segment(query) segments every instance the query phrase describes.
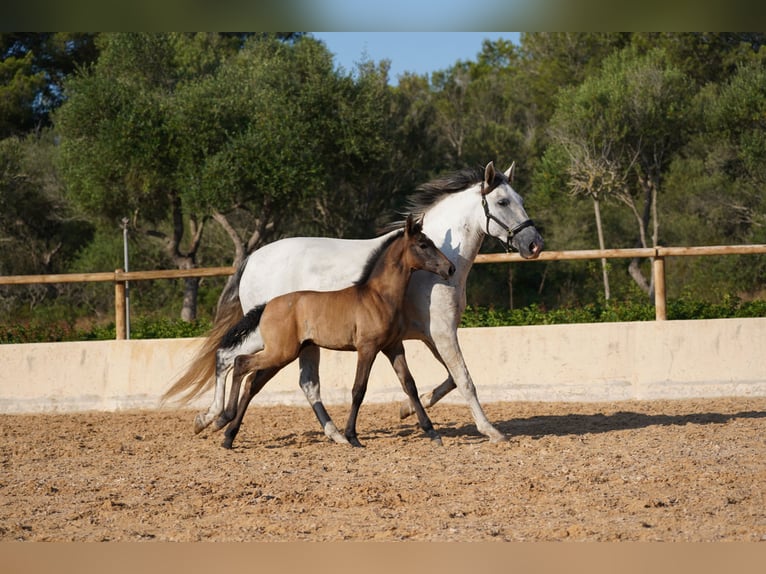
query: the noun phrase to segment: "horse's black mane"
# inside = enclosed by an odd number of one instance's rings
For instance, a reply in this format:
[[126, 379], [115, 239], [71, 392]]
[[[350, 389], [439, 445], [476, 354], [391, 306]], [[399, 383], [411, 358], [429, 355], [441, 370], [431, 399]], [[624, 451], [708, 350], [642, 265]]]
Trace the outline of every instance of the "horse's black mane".
[[[484, 168], [479, 166], [474, 168], [466, 168], [436, 178], [417, 187], [415, 192], [408, 198], [403, 214], [411, 213], [417, 216], [422, 215], [447, 195], [462, 191], [482, 181], [484, 177]], [[506, 176], [501, 171], [496, 171], [490, 190], [508, 181]], [[404, 220], [388, 223], [382, 230], [387, 231], [404, 227]]]
[[[436, 178], [417, 187], [415, 192], [408, 198], [404, 213], [405, 219], [387, 224], [381, 230], [382, 234], [396, 229], [402, 232], [394, 234], [376, 249], [370, 255], [364, 266], [361, 276], [354, 284], [364, 284], [369, 278], [379, 258], [386, 250], [394, 240], [401, 236], [405, 224], [406, 216], [411, 213], [417, 217], [421, 216], [448, 194], [460, 192], [484, 180], [484, 167], [466, 168]], [[498, 186], [508, 182], [507, 178], [501, 171], [497, 171], [488, 192]]]
[[378, 260], [394, 241], [400, 238], [404, 233], [404, 229], [402, 229], [398, 232], [393, 234], [389, 237], [370, 254], [364, 266], [360, 277], [354, 282], [357, 286], [366, 283], [369, 279]]

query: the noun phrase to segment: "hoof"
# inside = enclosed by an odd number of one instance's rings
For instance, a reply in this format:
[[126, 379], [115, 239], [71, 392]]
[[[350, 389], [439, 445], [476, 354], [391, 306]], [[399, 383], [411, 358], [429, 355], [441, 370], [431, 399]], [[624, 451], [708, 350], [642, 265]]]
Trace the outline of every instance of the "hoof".
[[194, 434], [198, 434], [207, 427], [209, 423], [205, 423], [204, 418], [202, 414], [196, 414], [194, 421]]
[[328, 438], [336, 443], [341, 444], [349, 444], [349, 442], [345, 436], [341, 433], [338, 430], [332, 422], [328, 422], [324, 428], [324, 433]]
[[225, 416], [221, 415], [213, 422], [212, 429], [214, 431], [218, 431], [220, 430], [224, 427], [230, 422]]
[[408, 400], [401, 403], [399, 415], [402, 420], [407, 418], [415, 413], [410, 404]]
[[365, 448], [355, 435], [354, 437], [346, 437], [349, 445], [358, 448]]
[[226, 438], [222, 441], [221, 446], [224, 448], [230, 450], [233, 448], [233, 439]]
[[427, 433], [433, 444], [440, 446], [444, 446], [443, 445], [442, 439], [439, 434], [434, 431], [432, 431]]
[[509, 437], [504, 434], [500, 433], [496, 433], [498, 434], [493, 434], [489, 436], [490, 442], [493, 443], [500, 443], [509, 442]]

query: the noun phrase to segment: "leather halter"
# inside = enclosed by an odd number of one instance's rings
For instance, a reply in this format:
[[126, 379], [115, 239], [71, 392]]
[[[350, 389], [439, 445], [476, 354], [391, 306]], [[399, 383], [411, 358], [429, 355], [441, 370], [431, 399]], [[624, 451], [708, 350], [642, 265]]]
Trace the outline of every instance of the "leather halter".
[[507, 233], [507, 237], [504, 243], [500, 238], [496, 238], [504, 247], [507, 253], [513, 249], [512, 242], [513, 238], [521, 231], [526, 228], [534, 226], [534, 222], [530, 219], [525, 220], [514, 227], [510, 228], [502, 221], [494, 215], [490, 213], [488, 203], [485, 196], [495, 188], [492, 188], [485, 193], [484, 190], [485, 182], [482, 180], [481, 189], [482, 204], [486, 218], [486, 234], [490, 236], [489, 229], [490, 219], [498, 224]]

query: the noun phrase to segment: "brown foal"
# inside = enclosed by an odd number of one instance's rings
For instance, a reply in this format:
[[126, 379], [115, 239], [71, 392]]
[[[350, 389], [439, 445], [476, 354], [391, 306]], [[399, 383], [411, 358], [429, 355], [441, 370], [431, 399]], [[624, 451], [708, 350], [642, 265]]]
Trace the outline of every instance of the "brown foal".
[[[310, 345], [337, 350], [356, 350], [358, 355], [356, 372], [352, 393], [352, 404], [344, 435], [353, 446], [362, 446], [357, 437], [356, 424], [359, 409], [364, 397], [372, 364], [379, 350], [388, 357], [397, 372], [407, 372], [402, 339], [405, 333], [403, 309], [407, 287], [413, 271], [420, 269], [435, 273], [446, 279], [454, 273], [455, 267], [422, 231], [422, 223], [410, 215], [402, 232], [393, 236], [370, 260], [363, 276], [355, 285], [336, 291], [297, 291], [277, 297], [250, 312], [232, 331], [252, 330], [259, 327], [264, 349], [252, 354], [238, 355], [234, 361], [233, 376], [236, 384], [252, 372], [239, 403], [236, 415], [226, 429], [223, 446], [230, 449], [250, 400], [279, 370], [297, 358], [303, 346]], [[410, 375], [402, 384], [416, 411], [421, 428], [435, 441], [442, 442], [420, 402], [414, 381]]]

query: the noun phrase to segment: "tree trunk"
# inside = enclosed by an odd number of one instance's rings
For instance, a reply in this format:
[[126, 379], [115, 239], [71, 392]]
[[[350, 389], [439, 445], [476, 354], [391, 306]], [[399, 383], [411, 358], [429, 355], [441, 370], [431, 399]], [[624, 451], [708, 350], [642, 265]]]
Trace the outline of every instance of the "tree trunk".
[[513, 282], [513, 264], [507, 264], [507, 282], [509, 294], [509, 309], [514, 310]]
[[[192, 237], [189, 249], [185, 253], [181, 253], [181, 244], [184, 232], [183, 212], [180, 198], [177, 194], [173, 194], [172, 202], [173, 208], [173, 234], [170, 247], [173, 259], [178, 269], [191, 269], [196, 267], [196, 257], [201, 241], [205, 220], [198, 221], [194, 214], [189, 216], [189, 227]], [[184, 282], [184, 293], [181, 314], [182, 321], [189, 322], [196, 319], [197, 307], [197, 298], [200, 278], [186, 278]]]
[[[599, 246], [601, 250], [605, 250], [605, 244], [601, 218], [600, 209], [600, 203], [596, 195], [592, 195], [597, 231]], [[604, 288], [605, 300], [610, 301], [610, 288], [608, 274], [607, 260], [603, 257], [601, 260]]]
[[185, 322], [190, 322], [195, 320], [197, 315], [197, 304], [199, 283], [200, 279], [198, 278], [186, 278], [184, 281], [184, 290], [183, 303], [181, 313], [181, 319]]
[[[639, 225], [639, 247], [648, 248], [647, 236], [647, 232], [653, 213], [656, 219], [656, 207], [654, 204], [656, 200], [656, 196], [654, 184], [650, 179], [643, 177], [639, 177], [639, 183], [644, 193], [644, 201], [643, 210], [640, 216], [634, 207], [633, 210]], [[653, 268], [650, 272], [649, 279], [646, 279], [639, 266], [641, 259], [633, 259], [630, 264], [628, 270], [629, 274], [641, 290], [645, 292], [653, 302]], [[654, 246], [656, 246], [656, 234], [658, 226], [655, 218], [654, 223], [654, 232], [652, 238]]]

